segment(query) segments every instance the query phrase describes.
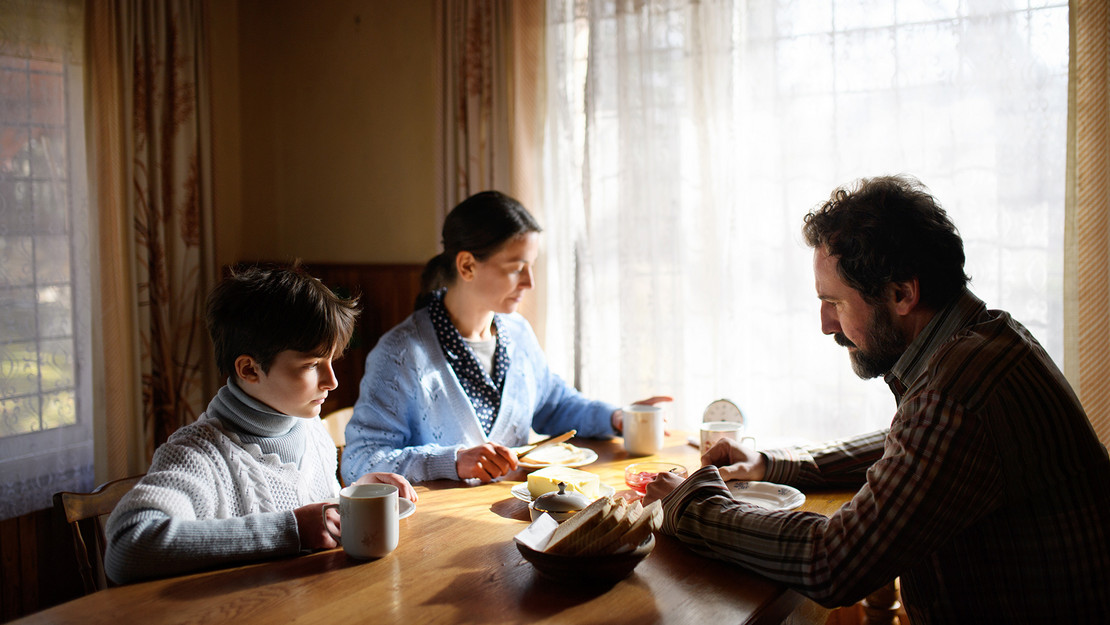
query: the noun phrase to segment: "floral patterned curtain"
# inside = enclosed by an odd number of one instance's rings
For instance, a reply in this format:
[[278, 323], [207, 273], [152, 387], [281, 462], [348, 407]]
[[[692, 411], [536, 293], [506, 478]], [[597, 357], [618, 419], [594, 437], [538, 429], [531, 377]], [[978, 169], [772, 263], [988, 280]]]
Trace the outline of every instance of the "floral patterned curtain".
[[[116, 365], [119, 371], [136, 376], [142, 396], [139, 441], [146, 462], [173, 431], [195, 419], [204, 408], [207, 396], [214, 388], [204, 322], [204, 301], [215, 273], [212, 249], [211, 187], [206, 49], [203, 0], [168, 0], [161, 2], [118, 0], [109, 6], [98, 2], [92, 22], [103, 26], [96, 34], [115, 51], [114, 76], [94, 76], [94, 80], [114, 78], [117, 82], [122, 123], [116, 145], [109, 140], [99, 148], [119, 154], [101, 154], [99, 176], [108, 181], [114, 160], [122, 175], [123, 217], [116, 226], [125, 228], [119, 249], [102, 250], [101, 266], [128, 274], [116, 295], [133, 300], [131, 329], [138, 332], [132, 354], [137, 360], [137, 371]], [[110, 397], [113, 387], [126, 394], [129, 381], [108, 379]], [[130, 453], [134, 448], [124, 431], [119, 446]], [[98, 64], [97, 70], [105, 74], [113, 69]], [[114, 417], [110, 413], [108, 428], [111, 435]], [[112, 318], [105, 317], [106, 329], [114, 324]], [[116, 423], [116, 430], [127, 430], [127, 425]], [[101, 232], [102, 241], [114, 234]]]
[[[539, 189], [541, 164], [544, 27], [544, 2], [515, 2], [511, 0], [436, 0], [437, 57], [439, 185], [437, 195], [440, 225], [447, 212], [463, 199], [481, 190], [496, 189], [516, 197], [543, 223]], [[529, 318], [541, 340], [544, 333], [542, 312], [546, 291], [540, 282], [531, 297], [525, 299], [521, 312]]]
[[508, 190], [510, 184], [508, 74], [508, 47], [506, 38], [509, 3], [496, 0], [438, 0], [437, 5], [439, 63], [440, 141], [441, 169], [440, 204], [443, 215], [461, 200], [476, 192], [489, 189]]
[[181, 0], [153, 3], [134, 1], [132, 5], [134, 30], [130, 34], [132, 80], [127, 85], [131, 100], [132, 195], [129, 199], [135, 235], [144, 423], [148, 454], [178, 428], [193, 421], [205, 407], [202, 366], [211, 360], [205, 347], [204, 304], [213, 270], [210, 210], [210, 177], [207, 157], [207, 127], [204, 83], [207, 71], [203, 42], [203, 3], [199, 0]]

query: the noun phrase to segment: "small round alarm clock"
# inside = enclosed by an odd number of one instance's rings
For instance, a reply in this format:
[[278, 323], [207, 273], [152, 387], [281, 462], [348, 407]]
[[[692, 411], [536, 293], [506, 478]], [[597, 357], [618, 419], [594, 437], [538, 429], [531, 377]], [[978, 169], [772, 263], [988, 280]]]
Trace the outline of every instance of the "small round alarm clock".
[[710, 403], [703, 413], [703, 422], [726, 421], [733, 422], [744, 423], [744, 418], [743, 414], [737, 405], [728, 399], [719, 399]]

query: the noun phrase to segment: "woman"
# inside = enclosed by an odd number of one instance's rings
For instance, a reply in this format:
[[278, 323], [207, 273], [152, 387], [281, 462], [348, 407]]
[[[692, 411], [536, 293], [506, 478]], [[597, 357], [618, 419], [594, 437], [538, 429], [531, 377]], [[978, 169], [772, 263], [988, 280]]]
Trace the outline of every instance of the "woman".
[[[371, 471], [395, 471], [414, 481], [441, 479], [476, 479], [486, 483], [517, 468], [517, 458], [509, 447], [527, 443], [530, 427], [543, 434], [558, 434], [575, 428], [582, 437], [608, 438], [621, 432], [621, 413], [613, 405], [584, 398], [550, 370], [529, 323], [516, 312], [526, 290], [533, 288], [533, 267], [538, 251], [540, 226], [519, 202], [494, 190], [470, 196], [451, 211], [442, 227], [444, 252], [432, 259], [424, 270], [422, 295], [413, 314], [383, 336], [368, 357], [354, 414], [348, 425], [342, 467], [345, 476], [357, 477]], [[670, 398], [656, 397], [639, 403], [656, 403]]]

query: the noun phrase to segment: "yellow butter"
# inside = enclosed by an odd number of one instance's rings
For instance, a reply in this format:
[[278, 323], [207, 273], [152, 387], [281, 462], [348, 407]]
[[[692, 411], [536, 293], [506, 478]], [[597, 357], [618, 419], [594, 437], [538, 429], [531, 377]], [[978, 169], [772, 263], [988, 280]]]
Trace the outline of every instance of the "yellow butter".
[[587, 472], [571, 468], [559, 466], [551, 466], [535, 471], [528, 475], [528, 487], [530, 495], [534, 499], [547, 492], [557, 491], [559, 482], [565, 483], [567, 492], [574, 490], [592, 501], [598, 497], [599, 479], [597, 475]]

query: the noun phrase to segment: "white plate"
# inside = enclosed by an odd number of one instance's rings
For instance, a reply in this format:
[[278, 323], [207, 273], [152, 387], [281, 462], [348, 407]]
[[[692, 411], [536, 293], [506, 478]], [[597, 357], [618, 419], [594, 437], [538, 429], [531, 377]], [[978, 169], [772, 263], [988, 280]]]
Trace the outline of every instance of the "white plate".
[[738, 500], [772, 510], [792, 510], [802, 505], [805, 501], [805, 495], [793, 487], [768, 482], [748, 481], [730, 481], [726, 483], [732, 496]]
[[519, 460], [519, 466], [529, 469], [538, 469], [550, 466], [563, 466], [573, 468], [585, 466], [594, 462], [598, 459], [597, 453], [590, 449], [586, 448], [577, 448], [581, 453], [581, 457], [571, 462], [565, 463], [534, 463], [529, 461], [529, 456], [526, 456], [523, 460]]
[[[511, 493], [517, 498], [526, 502], [531, 502], [532, 498], [529, 491], [528, 486], [526, 482], [522, 482], [511, 488]], [[599, 484], [599, 497], [607, 497], [615, 495], [615, 489], [605, 484]]]
[[[399, 519], [403, 519], [409, 516], [415, 512], [416, 507], [415, 503], [405, 498], [399, 497], [398, 500], [399, 507], [398, 516]], [[338, 497], [325, 500], [325, 503], [339, 504], [340, 502]]]

